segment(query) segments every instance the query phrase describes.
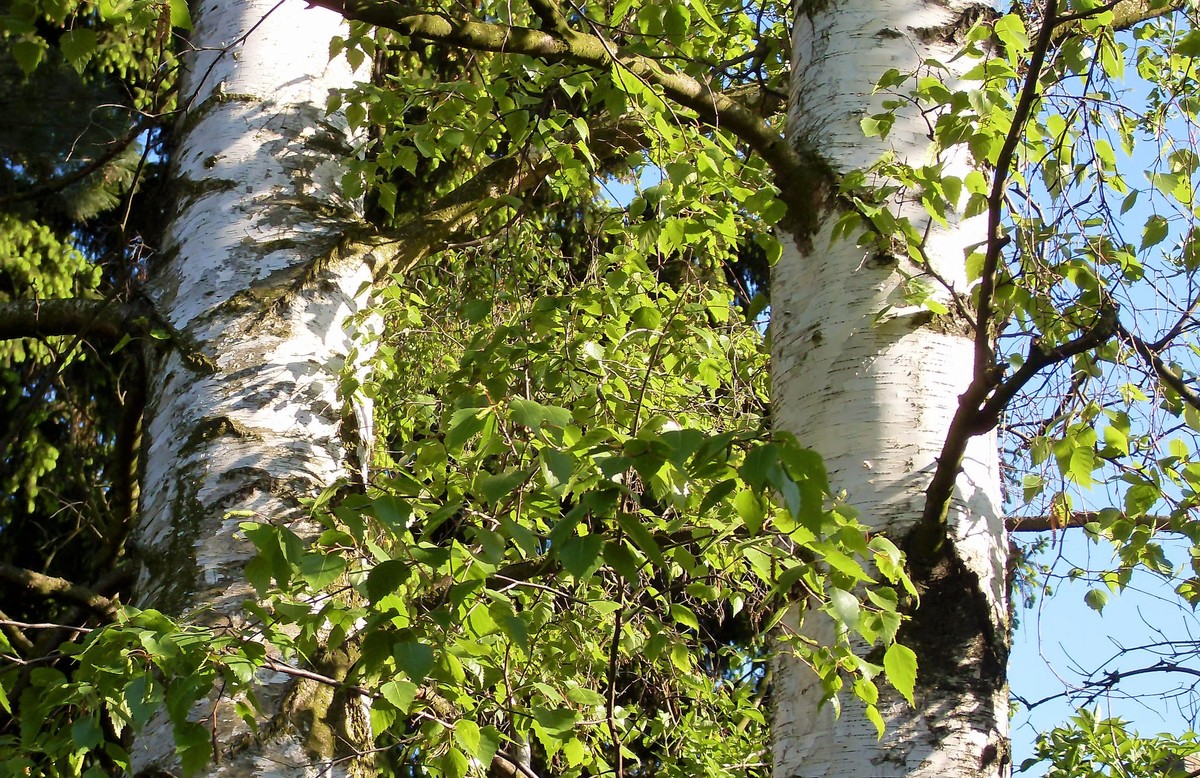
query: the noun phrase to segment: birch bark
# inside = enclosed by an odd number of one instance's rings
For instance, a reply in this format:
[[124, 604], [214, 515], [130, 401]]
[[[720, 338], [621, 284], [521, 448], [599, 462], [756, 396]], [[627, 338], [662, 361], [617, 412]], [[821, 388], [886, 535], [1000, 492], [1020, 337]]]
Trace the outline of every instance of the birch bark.
[[[842, 213], [831, 197], [821, 204], [812, 230], [789, 236], [772, 278], [773, 405], [778, 424], [823, 455], [834, 490], [843, 490], [865, 524], [901, 543], [922, 514], [926, 490], [959, 396], [972, 377], [972, 330], [952, 316], [938, 317], [903, 302], [903, 274], [920, 275], [923, 270], [906, 259], [856, 247], [853, 240], [831, 241], [832, 227]], [[1010, 772], [1007, 739], [1007, 615], [1003, 576], [1006, 546], [1000, 507], [998, 459], [994, 435], [972, 439], [949, 513], [950, 541], [943, 557], [918, 583], [923, 589], [921, 605], [900, 639], [917, 652], [919, 665], [915, 710], [894, 695], [879, 700], [887, 730], [881, 741], [857, 704], [847, 701], [839, 720], [820, 702], [822, 691], [813, 674], [792, 658], [778, 659], [773, 725], [774, 775], [778, 778], [833, 776], [1006, 776]], [[887, 150], [914, 164], [941, 162], [947, 171], [962, 176], [968, 160], [932, 149], [926, 118], [913, 111], [901, 115], [886, 141], [864, 138], [859, 119], [880, 110], [880, 96], [871, 95], [874, 81], [891, 67], [911, 74], [928, 58], [950, 63], [971, 23], [991, 9], [966, 0], [932, 4], [898, 0], [850, 0], [836, 5], [802, 0], [796, 10], [789, 139], [800, 152], [823, 161], [837, 174], [868, 167]], [[960, 291], [966, 289], [965, 248], [983, 242], [985, 224], [978, 218], [939, 228], [917, 206], [898, 198], [891, 206], [928, 234], [926, 254], [937, 273]], [[811, 614], [801, 628], [808, 637], [830, 643], [832, 627]]]
[[[194, 5], [195, 27], [181, 92], [188, 104], [177, 131], [172, 170], [177, 200], [158, 265], [153, 267], [147, 295], [173, 331], [170, 347], [154, 371], [145, 426], [143, 504], [135, 545], [143, 565], [137, 589], [142, 606], [199, 614], [199, 620], [237, 630], [245, 626], [239, 605], [251, 593], [242, 569], [254, 548], [237, 534], [237, 524], [248, 519], [286, 525], [302, 536], [312, 534], [302, 500], [348, 474], [355, 441], [370, 440], [370, 408], [359, 402], [354, 413], [337, 389], [344, 364], [356, 347], [352, 317], [365, 306], [370, 280], [369, 259], [339, 245], [339, 236], [359, 207], [341, 197], [339, 156], [348, 146], [348, 134], [324, 110], [330, 90], [351, 86], [355, 75], [343, 59], [328, 61], [330, 38], [345, 31], [340, 16], [274, 0], [208, 0]], [[346, 770], [332, 762], [338, 745], [294, 716], [298, 692], [287, 676], [263, 676], [257, 694], [264, 707], [263, 737], [251, 738], [226, 698], [215, 702], [210, 721], [219, 755], [210, 775], [340, 775]], [[138, 739], [136, 755], [137, 772], [175, 771], [170, 724], [161, 720]]]

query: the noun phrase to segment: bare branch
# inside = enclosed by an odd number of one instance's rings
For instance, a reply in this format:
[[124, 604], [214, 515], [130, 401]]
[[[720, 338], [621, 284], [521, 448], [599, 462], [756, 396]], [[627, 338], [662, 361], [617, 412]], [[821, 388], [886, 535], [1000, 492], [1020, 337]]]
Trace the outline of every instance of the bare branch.
[[94, 630], [90, 628], [50, 622], [26, 622], [4, 618], [0, 620], [0, 626], [5, 627], [12, 627], [20, 629], [41, 630], [66, 630], [84, 633], [88, 633]]
[[1031, 702], [1018, 696], [1013, 697], [1030, 710], [1053, 700], [1065, 698], [1074, 698], [1082, 695], [1083, 705], [1090, 705], [1102, 694], [1111, 690], [1123, 680], [1132, 677], [1150, 674], [1181, 674], [1200, 678], [1200, 670], [1188, 667], [1164, 660], [1161, 660], [1153, 665], [1126, 671], [1113, 671], [1105, 673], [1101, 678], [1087, 680], [1078, 689], [1070, 689], [1035, 700]]
[[78, 335], [88, 339], [117, 342], [123, 335], [136, 335], [145, 331], [144, 314], [135, 307], [110, 300], [72, 299], [17, 301], [0, 303], [0, 340]]
[[84, 606], [104, 622], [114, 622], [118, 615], [118, 607], [112, 600], [92, 590], [64, 579], [46, 575], [0, 562], [0, 579], [21, 588], [26, 592], [43, 598], [67, 601]]
[[0, 197], [0, 209], [18, 202], [33, 199], [62, 190], [86, 178], [101, 169], [122, 153], [140, 135], [145, 132], [158, 121], [158, 117], [150, 118], [148, 117], [136, 124], [122, 137], [111, 143], [103, 153], [73, 172], [29, 189]]
[[1119, 334], [1131, 344], [1135, 351], [1153, 371], [1159, 381], [1178, 394], [1182, 400], [1196, 410], [1200, 410], [1200, 395], [1189, 387], [1164, 361], [1154, 347], [1159, 344], [1149, 344], [1120, 325]]

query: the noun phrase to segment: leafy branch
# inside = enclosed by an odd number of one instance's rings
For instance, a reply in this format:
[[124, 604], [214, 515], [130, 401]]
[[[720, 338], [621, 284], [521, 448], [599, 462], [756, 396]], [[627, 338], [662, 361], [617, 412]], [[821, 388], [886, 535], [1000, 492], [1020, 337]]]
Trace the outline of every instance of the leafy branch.
[[1076, 338], [1053, 348], [1045, 349], [1035, 340], [1023, 364], [1006, 381], [998, 378], [999, 368], [989, 364], [961, 396], [959, 406], [952, 421], [932, 479], [926, 493], [926, 502], [922, 518], [910, 537], [908, 552], [914, 565], [926, 564], [935, 558], [945, 540], [945, 531], [949, 506], [968, 441], [973, 437], [993, 429], [1010, 402], [1025, 385], [1044, 369], [1061, 363], [1104, 344], [1118, 332], [1119, 321], [1117, 304], [1106, 297], [1091, 326]]
[[771, 127], [754, 111], [738, 100], [706, 83], [682, 73], [671, 71], [652, 58], [633, 52], [598, 34], [581, 32], [572, 28], [558, 8], [543, 0], [533, 3], [534, 10], [550, 29], [537, 29], [453, 18], [445, 14], [385, 0], [310, 0], [309, 5], [333, 10], [349, 20], [366, 22], [426, 42], [446, 44], [471, 50], [530, 56], [546, 62], [568, 61], [606, 71], [615, 67], [661, 90], [665, 97], [695, 112], [701, 121], [711, 126], [729, 130], [764, 158], [780, 180], [790, 180], [807, 167], [802, 159], [779, 132]]

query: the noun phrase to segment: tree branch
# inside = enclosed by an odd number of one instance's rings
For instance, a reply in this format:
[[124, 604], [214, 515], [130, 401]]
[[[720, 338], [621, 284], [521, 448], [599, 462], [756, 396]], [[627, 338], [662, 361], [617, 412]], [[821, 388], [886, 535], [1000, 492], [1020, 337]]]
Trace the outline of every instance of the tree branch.
[[1200, 677], [1200, 670], [1164, 660], [1161, 660], [1153, 665], [1126, 671], [1112, 671], [1104, 674], [1102, 678], [1086, 680], [1079, 688], [1066, 690], [1031, 702], [1019, 697], [1013, 697], [1030, 710], [1046, 703], [1057, 699], [1082, 697], [1084, 706], [1089, 705], [1102, 694], [1110, 690], [1125, 679], [1146, 674], [1171, 673]]
[[1178, 394], [1182, 400], [1196, 410], [1200, 410], [1200, 395], [1190, 388], [1163, 360], [1154, 347], [1159, 344], [1149, 344], [1120, 325], [1118, 331], [1122, 338], [1128, 341], [1137, 353], [1156, 375], [1159, 381]]
[[558, 34], [569, 38], [574, 32], [558, 4], [555, 0], [529, 0], [530, 6], [542, 22], [544, 29], [552, 30]]
[[535, 0], [534, 9], [552, 29], [542, 30], [458, 19], [387, 0], [306, 0], [310, 5], [335, 11], [347, 19], [370, 23], [422, 41], [445, 44], [471, 50], [532, 56], [546, 62], [568, 61], [606, 71], [616, 66], [623, 72], [661, 89], [665, 97], [696, 112], [701, 121], [711, 126], [729, 130], [750, 146], [771, 166], [779, 180], [792, 180], [805, 166], [801, 158], [780, 133], [769, 126], [753, 111], [710, 85], [684, 74], [669, 71], [653, 59], [624, 49], [609, 39], [571, 29], [547, 0]]
[[380, 254], [391, 252], [390, 257], [374, 266], [373, 273], [377, 283], [392, 274], [405, 271], [430, 254], [445, 248], [454, 234], [468, 224], [480, 218], [479, 205], [485, 201], [519, 193], [544, 180], [553, 163], [526, 165], [514, 157], [505, 157], [492, 162], [425, 211], [392, 228], [384, 230], [367, 229], [349, 232], [347, 237], [351, 244], [364, 246]]
[[26, 592], [43, 598], [61, 600], [71, 602], [84, 606], [104, 622], [115, 621], [119, 613], [118, 608], [114, 602], [92, 590], [64, 579], [46, 575], [0, 562], [0, 581], [6, 581], [22, 589]]
[[146, 117], [135, 125], [122, 137], [111, 143], [104, 153], [70, 173], [23, 191], [17, 192], [0, 197], [0, 208], [4, 208], [18, 202], [33, 199], [62, 190], [86, 178], [101, 169], [122, 153], [139, 136], [159, 121], [159, 117]]
[[1167, 0], [1161, 4], [1149, 0], [1114, 0], [1092, 9], [1062, 16], [1056, 19], [1052, 39], [1056, 44], [1078, 31], [1078, 26], [1075, 22], [1111, 11], [1114, 16], [1109, 28], [1115, 31], [1127, 30], [1137, 24], [1182, 10], [1188, 6], [1188, 0]]
[[1025, 78], [1013, 114], [1011, 125], [997, 158], [988, 199], [987, 243], [977, 295], [976, 323], [973, 385], [978, 384], [991, 369], [994, 357], [992, 328], [993, 300], [996, 288], [1001, 253], [1008, 240], [1001, 227], [1004, 209], [1004, 195], [1010, 170], [1018, 145], [1024, 134], [1025, 125], [1038, 99], [1041, 69], [1051, 45], [1051, 38], [1058, 10], [1058, 0], [1046, 0], [1043, 12], [1043, 25], [1032, 50]]
[[106, 341], [117, 341], [124, 335], [136, 335], [145, 331], [144, 313], [134, 306], [109, 300], [73, 299], [18, 301], [0, 303], [0, 340], [78, 335], [85, 338]]
[[1018, 392], [1038, 373], [1044, 368], [1058, 364], [1085, 352], [1101, 346], [1117, 333], [1119, 327], [1118, 310], [1116, 303], [1106, 298], [1096, 319], [1088, 330], [1075, 339], [1049, 350], [1044, 350], [1036, 341], [1031, 345], [1029, 354], [1019, 369], [1010, 377], [997, 386], [978, 411], [971, 434], [981, 434], [995, 427], [1005, 409]]
[[1094, 322], [1076, 338], [1051, 349], [1044, 349], [1035, 340], [1023, 365], [1006, 380], [999, 380], [1001, 367], [990, 364], [977, 371], [974, 379], [959, 399], [959, 405], [947, 431], [946, 439], [928, 488], [923, 515], [907, 540], [906, 549], [913, 564], [919, 566], [932, 561], [944, 542], [948, 509], [969, 439], [994, 428], [1008, 404], [1027, 383], [1042, 370], [1100, 346], [1120, 330], [1118, 305], [1110, 298], [1105, 298]]
[[0, 609], [0, 626], [4, 631], [11, 645], [22, 655], [28, 655], [34, 648], [34, 643], [26, 637], [22, 630], [29, 628], [36, 628], [36, 625], [12, 620], [4, 611]]
[[[350, 240], [375, 249], [380, 252], [393, 251], [392, 256], [375, 267], [374, 275], [377, 282], [396, 272], [403, 272], [430, 254], [446, 248], [456, 233], [481, 218], [480, 205], [486, 201], [522, 194], [545, 180], [560, 163], [553, 156], [533, 161], [510, 156], [495, 160], [422, 212], [390, 229], [379, 231], [372, 230], [349, 236]], [[590, 130], [595, 155], [602, 163], [612, 156], [624, 156], [643, 146], [645, 139], [639, 128], [628, 122], [620, 121]]]
[[[1010, 532], [1051, 532], [1060, 530], [1082, 528], [1088, 524], [1101, 521], [1101, 513], [1097, 511], [1078, 511], [1064, 517], [1050, 515], [1005, 517], [1005, 529]], [[1148, 527], [1157, 532], [1176, 532], [1181, 530], [1173, 529], [1171, 517], [1162, 515], [1146, 515], [1134, 518], [1122, 517], [1136, 525]]]

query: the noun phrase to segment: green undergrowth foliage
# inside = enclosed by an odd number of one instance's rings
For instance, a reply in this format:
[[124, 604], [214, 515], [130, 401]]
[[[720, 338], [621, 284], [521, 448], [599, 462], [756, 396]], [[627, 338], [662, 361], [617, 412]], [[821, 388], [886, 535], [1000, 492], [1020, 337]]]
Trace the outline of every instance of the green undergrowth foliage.
[[[911, 696], [916, 662], [895, 640], [906, 581], [898, 549], [885, 537], [870, 537], [830, 492], [819, 459], [789, 438], [764, 433], [767, 390], [763, 338], [719, 275], [701, 270], [661, 280], [667, 257], [645, 254], [624, 236], [584, 267], [563, 260], [544, 231], [508, 236], [541, 262], [488, 263], [486, 249], [449, 255], [385, 290], [382, 306], [388, 325], [378, 345], [371, 383], [354, 389], [374, 397], [382, 446], [367, 489], [333, 487], [310, 507], [322, 530], [307, 540], [277, 526], [247, 520], [241, 531], [258, 552], [246, 572], [259, 597], [248, 605], [251, 621], [237, 629], [205, 629], [134, 610], [74, 648], [78, 668], [70, 678], [58, 670], [34, 671], [21, 701], [23, 755], [9, 765], [51, 762], [65, 775], [79, 766], [126, 763], [119, 736], [141, 726], [165, 703], [186, 769], [197, 769], [211, 757], [210, 731], [190, 711], [216, 687], [255, 726], [254, 673], [277, 667], [338, 667], [327, 684], [368, 704], [376, 745], [389, 772], [463, 777], [496, 758], [526, 758], [540, 774], [589, 775], [622, 767], [631, 775], [766, 775], [765, 713], [771, 653], [794, 650], [822, 676], [833, 702], [851, 693], [873, 704], [882, 677]], [[795, 639], [784, 611], [795, 600], [839, 623], [838, 642], [818, 647]], [[881, 666], [854, 655], [850, 640], [880, 645]]]

